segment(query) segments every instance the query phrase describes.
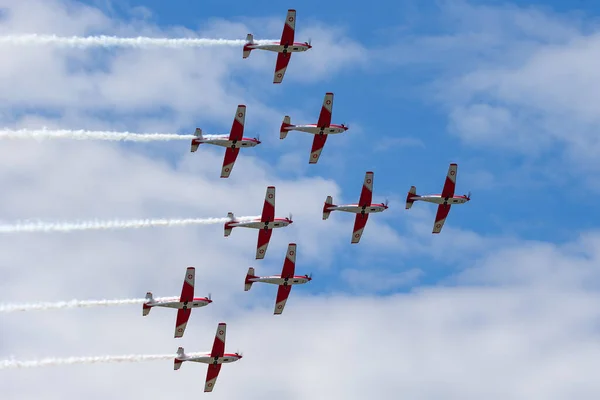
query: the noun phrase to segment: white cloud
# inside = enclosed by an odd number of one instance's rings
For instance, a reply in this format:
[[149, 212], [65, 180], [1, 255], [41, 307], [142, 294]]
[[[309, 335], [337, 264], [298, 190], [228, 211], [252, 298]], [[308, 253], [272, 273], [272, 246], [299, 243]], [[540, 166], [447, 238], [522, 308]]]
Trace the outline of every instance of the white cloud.
[[[291, 180], [261, 158], [261, 147], [242, 152], [230, 180], [218, 179], [223, 150], [204, 148], [192, 155], [183, 143], [117, 146], [109, 143], [57, 142], [2, 142], [0, 157], [8, 168], [0, 169], [0, 218], [4, 221], [27, 218], [61, 219], [222, 216], [231, 211], [244, 216], [260, 212], [267, 184], [277, 186], [277, 215], [294, 212], [294, 225], [274, 232], [265, 260], [253, 260], [257, 231], [238, 228], [225, 240], [221, 226], [64, 234], [2, 235], [0, 258], [0, 302], [140, 297], [149, 289], [157, 296], [178, 295], [185, 266], [197, 267], [197, 294], [212, 293], [214, 304], [194, 311], [183, 340], [172, 339], [175, 313], [161, 308], [142, 318], [140, 306], [2, 315], [0, 356], [23, 359], [111, 354], [173, 353], [180, 344], [190, 351], [210, 350], [217, 322], [228, 322], [227, 350], [244, 350], [244, 360], [223, 367], [212, 398], [349, 398], [404, 396], [430, 399], [500, 398], [593, 399], [600, 390], [594, 367], [599, 354], [593, 323], [599, 317], [597, 293], [584, 285], [597, 280], [598, 234], [593, 233], [562, 246], [539, 244], [514, 247], [510, 239], [484, 237], [447, 225], [443, 236], [431, 236], [433, 209], [415, 207], [398, 219], [399, 229], [390, 228], [397, 215], [392, 209], [369, 220], [356, 262], [360, 266], [370, 258], [380, 261], [391, 248], [398, 251], [395, 262], [408, 255], [428, 254], [433, 262], [467, 267], [465, 255], [481, 257], [473, 270], [458, 277], [455, 286], [423, 288], [408, 294], [381, 297], [344, 294], [346, 287], [334, 261], [343, 253], [348, 254], [352, 218], [321, 219], [323, 199], [328, 193], [339, 199], [343, 192], [333, 180], [307, 177], [301, 172]], [[277, 89], [270, 87], [255, 96], [241, 83], [230, 82], [230, 74], [247, 71], [249, 81], [270, 75], [271, 70], [258, 71], [238, 54], [225, 49], [219, 52], [123, 51], [109, 57], [48, 49], [36, 52], [9, 53], [2, 90], [21, 90], [2, 99], [9, 107], [58, 110], [58, 117], [7, 114], [7, 121], [23, 127], [38, 123], [61, 128], [94, 128], [165, 131], [203, 119], [203, 124], [228, 127], [234, 105], [246, 100], [255, 126], [279, 125], [282, 113], [260, 101]], [[172, 361], [1, 371], [0, 382], [4, 397], [49, 399], [90, 398], [188, 397], [200, 394], [207, 366], [186, 363], [180, 371], [173, 371]], [[1, 3], [14, 9], [25, 4], [12, 22], [0, 26], [8, 32], [31, 30], [26, 10], [48, 33], [83, 34], [90, 30], [162, 32], [156, 27], [138, 22], [126, 28], [92, 10], [72, 12], [73, 3], [29, 1]], [[298, 242], [298, 273], [315, 272], [314, 286], [321, 272], [333, 275], [332, 292], [317, 294], [307, 285], [294, 288], [282, 317], [272, 316], [276, 287], [263, 285], [244, 293], [242, 281], [250, 264], [267, 274], [280, 271], [288, 242]], [[102, 59], [102, 68], [69, 73], [67, 56], [88, 64]], [[365, 273], [367, 282], [380, 279], [379, 271], [353, 267], [356, 275]], [[305, 147], [279, 160], [283, 162], [307, 155]], [[175, 111], [164, 119], [150, 113], [165, 108]], [[319, 67], [311, 71], [326, 80], [332, 72]], [[398, 285], [411, 276], [395, 276], [384, 283]], [[554, 284], [560, 281], [570, 282], [564, 289]], [[164, 154], [176, 154], [175, 161], [165, 159]]]

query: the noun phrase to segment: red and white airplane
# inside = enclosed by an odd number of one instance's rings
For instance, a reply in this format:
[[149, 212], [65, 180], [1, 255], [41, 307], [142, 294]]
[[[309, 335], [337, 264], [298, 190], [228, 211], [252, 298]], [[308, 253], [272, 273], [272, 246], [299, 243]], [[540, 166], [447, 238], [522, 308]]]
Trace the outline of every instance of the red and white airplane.
[[436, 235], [440, 233], [444, 224], [452, 204], [463, 204], [470, 201], [470, 191], [467, 195], [457, 196], [455, 194], [455, 190], [457, 170], [457, 164], [453, 163], [449, 165], [449, 167], [446, 179], [441, 194], [427, 195], [421, 196], [416, 194], [416, 186], [411, 186], [406, 199], [406, 209], [410, 209], [415, 201], [422, 201], [439, 204], [432, 233]]
[[284, 117], [280, 130], [280, 139], [285, 139], [289, 131], [294, 130], [310, 133], [314, 135], [313, 143], [309, 160], [309, 164], [316, 164], [319, 158], [328, 136], [329, 135], [342, 133], [350, 128], [344, 124], [338, 125], [331, 123], [333, 100], [333, 93], [326, 93], [324, 98], [322, 107], [317, 124], [297, 125], [292, 125], [289, 115]]
[[371, 172], [366, 172], [360, 198], [358, 204], [342, 205], [335, 205], [331, 196], [327, 196], [323, 209], [323, 220], [328, 219], [331, 211], [342, 211], [356, 213], [356, 216], [351, 243], [355, 244], [359, 242], [370, 213], [383, 212], [388, 208], [387, 201], [385, 203], [372, 204], [373, 177], [375, 173]]
[[240, 360], [243, 356], [239, 353], [225, 353], [226, 323], [219, 323], [211, 353], [197, 353], [185, 354], [183, 347], [179, 347], [174, 362], [174, 370], [178, 370], [184, 361], [198, 362], [208, 364], [208, 368], [205, 385], [204, 392], [211, 392], [214, 388], [217, 378], [221, 368], [222, 364], [234, 362]]
[[153, 307], [165, 307], [178, 309], [174, 337], [179, 338], [183, 336], [189, 318], [191, 314], [191, 309], [205, 306], [211, 303], [210, 295], [206, 298], [194, 298], [195, 271], [195, 267], [188, 267], [182, 289], [181, 295], [179, 299], [175, 298], [163, 298], [155, 300], [151, 292], [147, 292], [146, 296], [146, 300], [143, 305], [143, 316], [147, 316]]
[[265, 200], [262, 212], [261, 218], [245, 222], [237, 221], [231, 211], [227, 215], [230, 220], [224, 224], [224, 236], [228, 237], [234, 227], [244, 227], [248, 228], [259, 229], [256, 255], [256, 259], [263, 259], [265, 255], [272, 233], [272, 229], [277, 228], [285, 227], [293, 223], [291, 214], [286, 218], [275, 218], [275, 186], [269, 186], [266, 191]]
[[296, 10], [289, 9], [287, 15], [282, 34], [281, 39], [279, 43], [265, 44], [259, 44], [255, 43], [252, 34], [247, 34], [246, 43], [243, 48], [243, 59], [248, 58], [251, 51], [256, 49], [277, 52], [278, 54], [275, 70], [273, 83], [281, 83], [285, 74], [287, 66], [291, 57], [291, 53], [296, 52], [302, 52], [306, 51], [312, 47], [310, 41], [302, 43], [294, 43], [295, 32]]
[[302, 284], [312, 281], [311, 275], [295, 276], [296, 244], [290, 243], [288, 248], [281, 275], [268, 276], [262, 277], [256, 276], [254, 268], [250, 267], [248, 270], [245, 280], [245, 291], [249, 291], [251, 288], [253, 283], [260, 282], [279, 285], [274, 311], [275, 316], [282, 313], [289, 295], [291, 291], [292, 285], [298, 284]]
[[262, 142], [257, 138], [249, 138], [243, 137], [246, 109], [246, 105], [238, 105], [235, 118], [229, 135], [211, 135], [208, 137], [204, 137], [200, 128], [196, 128], [194, 135], [196, 138], [192, 139], [191, 146], [191, 152], [196, 152], [200, 144], [210, 144], [227, 148], [226, 149], [221, 174], [221, 178], [228, 178], [233, 168], [239, 152], [240, 148], [245, 147], [254, 147]]

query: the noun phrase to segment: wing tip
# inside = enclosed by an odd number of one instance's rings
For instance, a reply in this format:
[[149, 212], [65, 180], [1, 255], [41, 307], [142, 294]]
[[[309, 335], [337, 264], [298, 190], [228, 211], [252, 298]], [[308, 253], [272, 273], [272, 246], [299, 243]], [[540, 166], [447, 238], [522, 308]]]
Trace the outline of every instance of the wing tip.
[[268, 186], [267, 189], [275, 189], [275, 186]]
[[457, 166], [457, 163], [450, 163], [450, 166]]
[[290, 243], [289, 242], [288, 247], [295, 246], [296, 246], [296, 243]]
[[226, 326], [226, 323], [224, 322], [219, 322], [218, 325], [218, 327], [222, 327]]
[[335, 94], [332, 92], [326, 92], [326, 95], [330, 95], [332, 96]]
[[366, 174], [369, 175], [374, 175], [374, 172], [372, 171], [367, 171]]
[[294, 9], [288, 9], [288, 12], [294, 12], [295, 14], [296, 10]]
[[242, 104], [238, 105], [238, 108], [246, 108], [246, 105]]
[[187, 270], [190, 271], [190, 270], [195, 271], [195, 267], [191, 266], [192, 267], [187, 267]]

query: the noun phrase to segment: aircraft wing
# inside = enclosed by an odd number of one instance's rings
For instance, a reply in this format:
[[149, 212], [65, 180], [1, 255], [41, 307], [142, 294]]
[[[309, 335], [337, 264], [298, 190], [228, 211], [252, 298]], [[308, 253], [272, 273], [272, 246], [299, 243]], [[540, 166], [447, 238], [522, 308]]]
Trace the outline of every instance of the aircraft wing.
[[457, 164], [453, 163], [449, 165], [449, 167], [447, 175], [442, 192], [441, 197], [444, 198], [450, 198], [454, 196], [455, 190], [456, 180], [457, 168]]
[[292, 278], [295, 272], [296, 250], [296, 243], [289, 243], [288, 248], [281, 275], [282, 278]]
[[256, 256], [256, 259], [263, 259], [266, 253], [267, 249], [272, 233], [272, 229], [264, 229], [264, 228], [259, 230], [258, 236]]
[[321, 153], [325, 144], [328, 135], [324, 134], [323, 135], [317, 134], [314, 137], [309, 162], [309, 164], [316, 164], [318, 161]]
[[283, 79], [288, 65], [291, 58], [291, 53], [278, 53], [274, 75], [273, 83], [281, 83]]
[[243, 136], [245, 120], [246, 106], [244, 105], [238, 105], [235, 116], [229, 136], [229, 140], [235, 140], [237, 141], [242, 140]]
[[205, 385], [204, 392], [212, 392], [222, 365], [223, 364], [209, 364], [208, 367]]
[[[182, 302], [192, 302], [194, 296], [195, 274], [195, 267], [187, 267], [186, 274], [182, 289], [181, 294], [179, 301]], [[174, 337], [178, 338], [182, 337], [185, 331], [187, 323], [191, 314], [191, 308], [187, 308], [185, 309], [179, 309], [177, 313], [175, 330]]]
[[180, 298], [179, 302], [188, 302], [193, 301], [194, 294], [195, 276], [195, 267], [188, 267], [186, 271], [186, 275], [184, 281]]
[[228, 147], [225, 151], [224, 159], [220, 178], [228, 178], [233, 168], [238, 155], [240, 150], [239, 147], [234, 148]]
[[266, 191], [265, 200], [262, 212], [261, 218], [261, 222], [272, 222], [275, 217], [275, 186], [269, 186]]
[[440, 233], [444, 224], [451, 207], [450, 203], [449, 205], [440, 204], [437, 211], [436, 215], [433, 229], [432, 233], [436, 234]]
[[291, 291], [292, 286], [290, 285], [285, 286], [283, 285], [279, 285], [274, 312], [275, 315], [278, 315], [282, 313], [289, 295]]
[[[219, 323], [217, 329], [213, 346], [211, 352], [211, 358], [223, 357], [225, 350], [226, 327], [226, 323]], [[204, 392], [209, 392], [213, 390], [222, 364], [209, 364], [206, 379]]]
[[359, 243], [360, 240], [362, 236], [364, 228], [365, 227], [368, 220], [369, 214], [365, 212], [364, 216], [363, 214], [358, 214], [356, 215], [352, 238], [351, 243], [354, 244]]
[[281, 38], [280, 45], [291, 45], [294, 43], [295, 27], [296, 14], [296, 10], [292, 9], [289, 9], [286, 18]]
[[187, 323], [191, 314], [191, 308], [186, 308], [188, 309], [179, 309], [177, 313], [175, 332], [174, 337], [178, 338], [182, 337], [185, 331]]
[[366, 206], [370, 206], [372, 201], [373, 181], [374, 173], [369, 171], [370, 172], [366, 172], [362, 189], [358, 205], [361, 207]]
[[318, 127], [329, 127], [331, 122], [332, 113], [333, 99], [333, 93], [326, 93], [321, 110], [317, 124]]

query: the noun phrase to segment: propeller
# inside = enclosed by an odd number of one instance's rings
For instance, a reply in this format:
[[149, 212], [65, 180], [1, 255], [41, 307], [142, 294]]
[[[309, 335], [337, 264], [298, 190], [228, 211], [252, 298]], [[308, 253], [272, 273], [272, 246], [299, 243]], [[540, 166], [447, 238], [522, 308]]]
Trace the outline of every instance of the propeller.
[[292, 221], [292, 213], [289, 213], [289, 215], [288, 220]]
[[243, 353], [238, 350], [238, 351], [235, 352], [235, 354], [241, 358], [242, 356], [243, 358]]
[[464, 196], [468, 199], [466, 200], [470, 200], [471, 196], [471, 192], [470, 190], [466, 196]]
[[212, 300], [211, 297], [211, 293], [208, 294], [208, 299], [211, 300]]
[[385, 207], [387, 207], [389, 202], [387, 198], [386, 197], [384, 204]]
[[310, 273], [305, 275], [306, 278], [310, 280], [312, 279], [312, 272]]
[[311, 46], [312, 39], [310, 37], [307, 42], [304, 43], [307, 44], [309, 46]]
[[260, 134], [258, 134], [255, 138], [256, 141], [260, 142]]

